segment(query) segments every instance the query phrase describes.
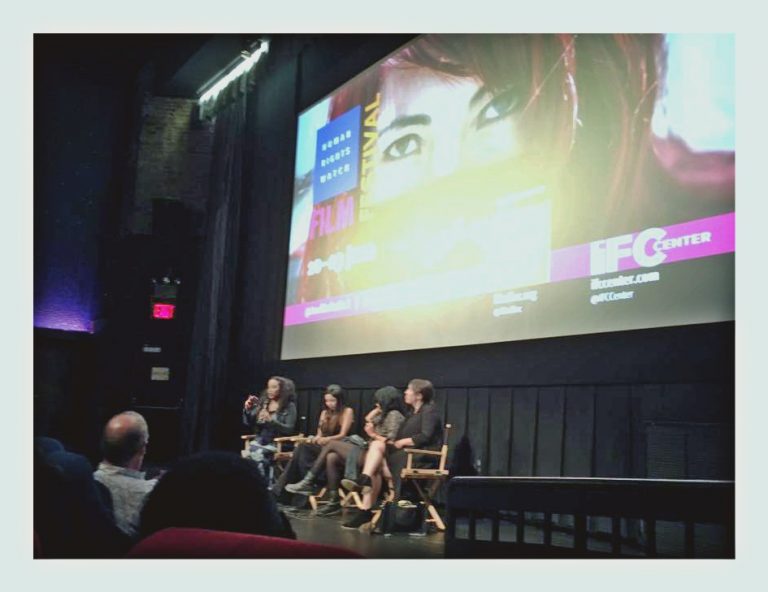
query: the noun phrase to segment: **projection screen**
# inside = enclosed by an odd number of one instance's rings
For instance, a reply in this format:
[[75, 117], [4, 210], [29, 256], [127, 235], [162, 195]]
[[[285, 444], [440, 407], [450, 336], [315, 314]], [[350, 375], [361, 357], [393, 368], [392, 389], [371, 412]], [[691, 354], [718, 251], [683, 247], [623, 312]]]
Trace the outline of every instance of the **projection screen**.
[[281, 358], [291, 359], [451, 346], [732, 320], [734, 316], [734, 184], [735, 154], [734, 39], [732, 35], [425, 35], [386, 57], [299, 115]]

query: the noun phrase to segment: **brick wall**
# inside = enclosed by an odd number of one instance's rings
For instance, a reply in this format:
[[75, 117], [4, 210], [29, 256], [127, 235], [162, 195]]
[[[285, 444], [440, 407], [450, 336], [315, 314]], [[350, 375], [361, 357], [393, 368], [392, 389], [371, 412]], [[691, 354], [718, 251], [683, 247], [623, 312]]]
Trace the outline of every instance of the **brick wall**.
[[[131, 233], [146, 234], [152, 233], [152, 200], [157, 198], [178, 200], [194, 214], [193, 218], [201, 222], [206, 205], [209, 188], [210, 165], [213, 139], [213, 127], [211, 123], [194, 123], [196, 102], [189, 99], [162, 97], [147, 97], [143, 105], [136, 174], [136, 179], [131, 227]], [[199, 224], [192, 230], [199, 235], [202, 231]]]

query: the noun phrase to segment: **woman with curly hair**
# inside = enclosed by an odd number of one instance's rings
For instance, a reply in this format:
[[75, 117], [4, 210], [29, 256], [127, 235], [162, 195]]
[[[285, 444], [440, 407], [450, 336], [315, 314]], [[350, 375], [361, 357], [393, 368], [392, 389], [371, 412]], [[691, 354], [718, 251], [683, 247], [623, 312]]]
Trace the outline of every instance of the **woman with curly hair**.
[[244, 404], [242, 415], [243, 423], [252, 430], [257, 437], [251, 442], [250, 451], [250, 458], [258, 463], [265, 476], [271, 464], [272, 442], [275, 437], [290, 435], [295, 432], [297, 417], [297, 411], [295, 403], [295, 385], [291, 379], [279, 376], [273, 376], [268, 380], [266, 389], [259, 395], [249, 395]]

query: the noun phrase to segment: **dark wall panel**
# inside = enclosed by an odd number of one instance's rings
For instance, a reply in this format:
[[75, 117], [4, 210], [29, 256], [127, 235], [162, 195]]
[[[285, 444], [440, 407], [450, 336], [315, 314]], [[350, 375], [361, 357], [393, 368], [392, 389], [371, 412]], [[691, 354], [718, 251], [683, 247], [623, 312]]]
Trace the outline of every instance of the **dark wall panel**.
[[655, 384], [632, 385], [631, 390], [630, 410], [631, 414], [631, 427], [632, 451], [630, 460], [631, 468], [631, 474], [641, 477], [647, 477], [647, 458], [646, 454], [647, 442], [647, 436], [646, 429], [647, 419], [645, 415], [646, 402], [656, 400], [663, 395], [663, 386]]
[[734, 479], [734, 457], [728, 452], [733, 449], [734, 431], [732, 426], [725, 424], [689, 424], [686, 445], [687, 458], [686, 477], [694, 479], [719, 479], [724, 475], [730, 479]]
[[351, 433], [362, 433], [363, 419], [365, 412], [361, 406], [361, 389], [350, 388], [352, 389], [346, 389], [346, 404], [352, 408], [354, 413], [354, 422], [351, 429]]
[[565, 393], [565, 387], [546, 387], [539, 390], [538, 418], [538, 428], [536, 436], [536, 442], [535, 475], [546, 476], [560, 476], [562, 471], [562, 457]]
[[[105, 397], [96, 393], [94, 389], [94, 376], [97, 370], [93, 362], [97, 354], [95, 341], [92, 335], [41, 329], [36, 329], [34, 335], [34, 435], [53, 437], [60, 440], [67, 449], [88, 456], [91, 461], [98, 461], [101, 430], [109, 413], [121, 411], [110, 409]], [[13, 393], [18, 397], [22, 393]]]
[[681, 429], [679, 425], [659, 424], [650, 423], [647, 427], [647, 445], [646, 452], [648, 465], [647, 470], [649, 478], [674, 479], [684, 479], [686, 475], [686, 431]]
[[595, 388], [590, 386], [568, 387], [566, 393], [564, 445], [563, 450], [563, 476], [593, 476], [593, 468], [594, 426], [595, 400]]
[[489, 388], [480, 387], [468, 389], [468, 403], [467, 432], [472, 452], [472, 463], [483, 475], [488, 471], [489, 427]]
[[[659, 404], [669, 385], [644, 385], [554, 386], [503, 388], [474, 387], [437, 389], [437, 404], [442, 418], [453, 426], [449, 444], [451, 460], [458, 443], [466, 434], [472, 461], [481, 474], [532, 476], [662, 477], [673, 475], [690, 478], [730, 479], [734, 473], [734, 428], [732, 423], [718, 421], [718, 417], [709, 417], [707, 422], [684, 422], [659, 419], [657, 410], [661, 407], [669, 412], [668, 402]], [[359, 419], [354, 432], [362, 434], [362, 418], [373, 406], [373, 388], [363, 389], [348, 389], [348, 398]], [[316, 416], [319, 412], [321, 389], [300, 389], [298, 410], [309, 409], [314, 419], [310, 433], [316, 429]], [[723, 397], [722, 388], [700, 388], [696, 385], [673, 385], [672, 390], [684, 393], [697, 392], [708, 398]]]
[[321, 413], [323, 406], [321, 397], [323, 393], [322, 389], [311, 389], [309, 399], [308, 413], [307, 416], [308, 433], [312, 434], [316, 432], [320, 413]]
[[629, 388], [625, 386], [613, 386], [609, 387], [598, 387], [596, 395], [594, 469], [596, 477], [621, 477], [628, 475], [630, 445], [629, 415], [630, 411], [629, 400]]
[[468, 397], [466, 388], [451, 388], [443, 390], [443, 395], [446, 399], [447, 409], [444, 422], [452, 425], [451, 432], [449, 435], [449, 445], [451, 449], [449, 456], [449, 462], [452, 458], [452, 453], [461, 437], [467, 434], [468, 420], [467, 411]]
[[[299, 420], [297, 425], [299, 430], [306, 428], [311, 434], [313, 429], [309, 408], [312, 398], [311, 390], [307, 390], [305, 391], [298, 391], [297, 395], [297, 412]], [[305, 418], [303, 425], [301, 418]]]
[[510, 475], [510, 454], [512, 438], [514, 434], [512, 428], [512, 388], [491, 388], [489, 394], [489, 440], [490, 444], [488, 453], [489, 461], [487, 469], [489, 475]]
[[[439, 387], [461, 386], [564, 385], [619, 384], [731, 383], [734, 375], [733, 349], [734, 345], [733, 323], [718, 323], [706, 325], [697, 325], [480, 345], [303, 360], [278, 361], [279, 349], [277, 344], [268, 365], [269, 373], [284, 374], [305, 385], [332, 382], [357, 385], [398, 384], [402, 385], [415, 376], [430, 378]], [[683, 349], [686, 355], [678, 355], [675, 366], [669, 364], [667, 356], [671, 346]], [[274, 285], [273, 290], [283, 291], [283, 285]]]
[[653, 419], [668, 421], [680, 421], [703, 422], [716, 420], [726, 422], [733, 422], [733, 402], [727, 395], [722, 384], [693, 383], [665, 384], [663, 397], [657, 400], [657, 406], [653, 410]]
[[515, 389], [513, 395], [513, 424], [512, 428], [513, 436], [512, 442], [510, 474], [514, 476], [528, 476], [533, 475], [537, 425], [538, 389], [533, 387]]
[[[448, 416], [448, 396], [446, 390], [438, 388], [435, 399], [435, 404], [439, 412], [445, 423], [450, 423]], [[452, 427], [453, 434], [455, 434], [455, 427]], [[451, 437], [451, 442], [455, 441]]]

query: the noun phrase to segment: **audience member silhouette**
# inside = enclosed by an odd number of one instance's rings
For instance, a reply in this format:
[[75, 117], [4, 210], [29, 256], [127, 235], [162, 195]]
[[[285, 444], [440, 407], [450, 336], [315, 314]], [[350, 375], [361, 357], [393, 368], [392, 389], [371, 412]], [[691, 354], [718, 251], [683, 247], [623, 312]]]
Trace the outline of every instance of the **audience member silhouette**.
[[131, 544], [131, 539], [115, 525], [110, 506], [109, 491], [98, 484], [93, 477], [91, 464], [84, 456], [66, 451], [62, 446], [50, 446], [50, 442], [36, 442], [34, 453], [34, 530], [37, 540], [35, 558], [114, 558], [123, 556]]
[[230, 452], [203, 452], [182, 459], [162, 476], [157, 485], [148, 496], [141, 514], [140, 533], [142, 538], [160, 530], [171, 527], [185, 527], [248, 533], [295, 539], [295, 535], [284, 515], [278, 511], [276, 503], [255, 463]]

